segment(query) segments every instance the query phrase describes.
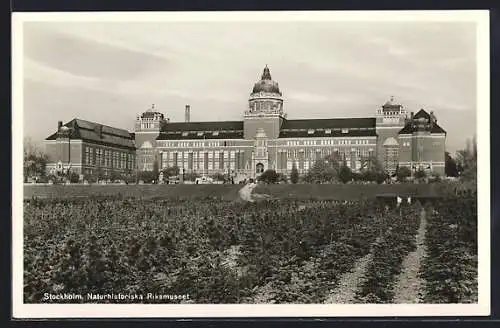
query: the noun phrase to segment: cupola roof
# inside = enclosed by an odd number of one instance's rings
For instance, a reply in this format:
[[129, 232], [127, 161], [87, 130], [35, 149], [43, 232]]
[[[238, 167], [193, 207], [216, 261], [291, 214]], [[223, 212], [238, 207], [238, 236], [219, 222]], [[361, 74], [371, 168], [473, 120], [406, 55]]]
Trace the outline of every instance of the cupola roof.
[[272, 93], [279, 94], [281, 97], [281, 94], [278, 83], [272, 80], [271, 74], [269, 69], [267, 65], [266, 65], [263, 71], [261, 78], [261, 80], [256, 83], [255, 84], [253, 88], [252, 93], [261, 93], [259, 92]]

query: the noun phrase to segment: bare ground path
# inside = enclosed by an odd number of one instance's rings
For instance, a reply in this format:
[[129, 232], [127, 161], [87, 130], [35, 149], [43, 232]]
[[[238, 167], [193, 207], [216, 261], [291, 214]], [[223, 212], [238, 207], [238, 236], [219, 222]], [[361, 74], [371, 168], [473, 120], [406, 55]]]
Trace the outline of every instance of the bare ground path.
[[[371, 262], [373, 257], [373, 253], [371, 251], [370, 253], [359, 259], [355, 263], [352, 270], [343, 274], [340, 279], [337, 287], [336, 287], [325, 301], [325, 303], [330, 304], [344, 304], [355, 303], [355, 298], [356, 292], [363, 282], [365, 273], [368, 267]], [[377, 238], [377, 242], [381, 239]]]
[[257, 186], [254, 184], [246, 184], [244, 187], [239, 190], [239, 195], [242, 200], [250, 202], [254, 202], [254, 200], [252, 197], [252, 193], [253, 189]]
[[423, 288], [423, 281], [419, 276], [421, 262], [425, 256], [426, 252], [426, 248], [424, 243], [425, 239], [426, 225], [426, 214], [423, 208], [420, 215], [420, 224], [416, 238], [416, 250], [408, 254], [407, 256], [403, 261], [402, 266], [402, 270], [397, 280], [394, 290], [395, 291], [393, 302], [397, 304], [403, 304], [420, 303], [420, 293]]
[[365, 256], [361, 258], [356, 261], [353, 270], [344, 274], [341, 278], [338, 286], [333, 292], [327, 299], [324, 303], [331, 304], [345, 304], [354, 303], [355, 299], [355, 295], [359, 285], [361, 285], [362, 280], [365, 272], [368, 266], [372, 259], [372, 253], [370, 253]]

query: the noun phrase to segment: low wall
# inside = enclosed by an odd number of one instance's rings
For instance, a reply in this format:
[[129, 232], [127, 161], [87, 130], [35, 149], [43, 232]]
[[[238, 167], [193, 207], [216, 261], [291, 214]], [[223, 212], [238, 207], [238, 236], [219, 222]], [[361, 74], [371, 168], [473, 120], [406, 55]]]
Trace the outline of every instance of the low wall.
[[396, 194], [402, 196], [427, 197], [436, 197], [444, 194], [445, 190], [443, 185], [437, 184], [396, 184], [386, 185], [368, 184], [364, 185], [354, 184], [298, 184], [294, 185], [258, 185], [253, 192], [269, 195], [274, 198], [289, 199], [315, 199], [326, 200], [330, 199], [337, 200], [352, 200], [366, 198], [372, 198], [382, 194]]
[[170, 199], [174, 198], [187, 199], [213, 197], [226, 200], [234, 200], [238, 199], [238, 192], [242, 186], [240, 185], [222, 185], [218, 184], [208, 185], [181, 184], [177, 185], [168, 185], [166, 184], [158, 185], [82, 185], [74, 184], [76, 185], [24, 185], [24, 199], [29, 199], [33, 197], [42, 198], [80, 198], [92, 196], [113, 196], [120, 195], [124, 197], [161, 198]]
[[[235, 200], [239, 198], [238, 192], [244, 185], [230, 185], [218, 184], [198, 185], [190, 184], [168, 185], [77, 185], [37, 185], [25, 184], [24, 189], [24, 199], [29, 199], [33, 197], [42, 198], [80, 198], [94, 196], [120, 195], [125, 197], [160, 198], [172, 198], [191, 199], [213, 197], [225, 200]], [[371, 198], [383, 194], [393, 194], [426, 197], [433, 197], [443, 195], [446, 189], [445, 185], [437, 184], [396, 184], [392, 185], [316, 184], [288, 184], [286, 185], [259, 185], [254, 189], [254, 193], [266, 194], [278, 199], [315, 199], [352, 200], [364, 198]]]

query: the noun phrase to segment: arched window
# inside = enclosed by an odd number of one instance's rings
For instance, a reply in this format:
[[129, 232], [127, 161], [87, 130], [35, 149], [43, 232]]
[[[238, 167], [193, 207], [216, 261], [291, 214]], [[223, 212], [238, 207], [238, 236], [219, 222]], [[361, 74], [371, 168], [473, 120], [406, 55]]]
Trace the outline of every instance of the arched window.
[[257, 174], [265, 172], [264, 171], [264, 165], [262, 163], [258, 163], [256, 166], [256, 172]]

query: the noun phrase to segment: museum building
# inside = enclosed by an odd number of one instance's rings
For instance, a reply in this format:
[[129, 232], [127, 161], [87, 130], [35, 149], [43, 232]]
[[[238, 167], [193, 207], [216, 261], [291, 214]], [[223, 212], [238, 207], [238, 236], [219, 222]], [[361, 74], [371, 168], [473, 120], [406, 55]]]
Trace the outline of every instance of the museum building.
[[[175, 166], [179, 167], [183, 173], [197, 173], [201, 175], [211, 175], [217, 173], [229, 174], [246, 177], [254, 177], [268, 169], [274, 169], [279, 173], [289, 174], [295, 164], [300, 174], [306, 173], [316, 160], [322, 159], [329, 155], [335, 155], [354, 171], [359, 171], [369, 163], [369, 158], [376, 157], [390, 175], [394, 173], [398, 166], [408, 166], [414, 171], [421, 169], [443, 175], [444, 167], [446, 133], [438, 124], [434, 113], [423, 110], [410, 114], [392, 98], [378, 109], [373, 117], [356, 118], [306, 119], [288, 119], [283, 106], [283, 95], [277, 82], [272, 79], [270, 71], [266, 65], [260, 79], [254, 85], [241, 121], [222, 121], [190, 122], [191, 107], [186, 105], [184, 122], [172, 122], [162, 113], [157, 111], [154, 106], [136, 117], [135, 128], [133, 133], [91, 122], [75, 119], [66, 124], [46, 140], [51, 166], [63, 165], [68, 157], [74, 168], [82, 172], [96, 170], [96, 163], [108, 170], [131, 170], [147, 171], [153, 170], [155, 160], [160, 169]], [[68, 136], [67, 129], [75, 131]]]

